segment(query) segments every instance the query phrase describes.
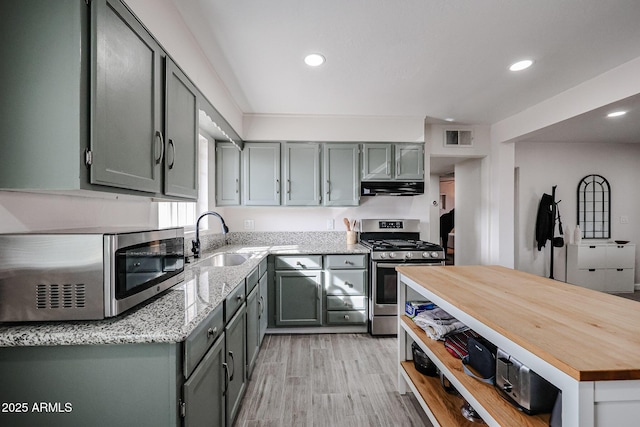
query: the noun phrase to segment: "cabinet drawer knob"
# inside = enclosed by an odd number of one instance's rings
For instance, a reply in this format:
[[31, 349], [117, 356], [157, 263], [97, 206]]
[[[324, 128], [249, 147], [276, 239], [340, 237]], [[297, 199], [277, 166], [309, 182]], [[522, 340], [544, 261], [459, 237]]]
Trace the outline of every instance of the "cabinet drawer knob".
[[241, 294], [237, 296], [237, 300], [240, 301], [242, 301], [244, 299], [244, 295], [242, 294]]
[[345, 282], [345, 286], [346, 284], [349, 288], [353, 288], [354, 285], [353, 284], [349, 282]]
[[352, 304], [349, 302], [345, 301], [344, 304], [346, 307], [352, 307]]
[[353, 265], [354, 263], [352, 261], [346, 260], [344, 262], [345, 265]]
[[344, 319], [347, 320], [349, 320], [350, 316], [349, 318], [349, 315], [344, 315]]
[[213, 328], [209, 328], [207, 331], [207, 337], [210, 338], [216, 335], [217, 333], [217, 327]]

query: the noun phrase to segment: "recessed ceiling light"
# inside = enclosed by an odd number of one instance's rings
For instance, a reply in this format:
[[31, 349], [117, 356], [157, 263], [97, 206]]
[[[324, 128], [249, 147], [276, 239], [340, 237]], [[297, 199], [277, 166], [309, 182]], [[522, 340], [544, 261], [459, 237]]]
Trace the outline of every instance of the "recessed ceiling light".
[[616, 111], [608, 114], [607, 117], [617, 117], [622, 116], [626, 114], [626, 111]]
[[314, 53], [315, 54], [310, 54], [305, 57], [304, 60], [307, 65], [315, 67], [316, 66], [322, 65], [325, 61], [325, 57], [324, 56], [320, 54]]
[[509, 68], [512, 71], [520, 71], [528, 68], [533, 64], [533, 60], [522, 60], [511, 65]]
[[452, 122], [456, 120], [453, 118], [445, 118], [444, 120], [448, 122]]

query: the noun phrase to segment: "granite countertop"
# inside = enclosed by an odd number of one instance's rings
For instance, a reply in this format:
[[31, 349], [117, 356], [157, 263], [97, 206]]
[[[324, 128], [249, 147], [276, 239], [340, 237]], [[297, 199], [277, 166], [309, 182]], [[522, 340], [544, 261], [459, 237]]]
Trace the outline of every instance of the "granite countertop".
[[[183, 341], [226, 297], [234, 288], [243, 283], [244, 278], [269, 254], [333, 254], [368, 253], [367, 249], [360, 245], [349, 245], [333, 241], [321, 241], [315, 243], [307, 242], [302, 244], [226, 245], [204, 255], [199, 262], [188, 264], [185, 269], [185, 280], [181, 283], [143, 305], [114, 318], [98, 321], [46, 322], [15, 324], [0, 324], [0, 347], [27, 346], [86, 345], [138, 343], [166, 343]], [[240, 266], [218, 267], [207, 266], [205, 261], [209, 256], [219, 252], [252, 253], [251, 257]]]

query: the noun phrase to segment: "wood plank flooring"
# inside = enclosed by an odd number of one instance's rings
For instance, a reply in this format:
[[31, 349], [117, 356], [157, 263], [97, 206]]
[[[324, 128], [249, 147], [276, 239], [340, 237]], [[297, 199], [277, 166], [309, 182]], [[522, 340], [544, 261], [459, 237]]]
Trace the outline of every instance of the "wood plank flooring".
[[320, 334], [316, 335], [266, 335], [239, 414], [234, 424], [235, 427], [290, 426], [364, 427], [381, 426], [432, 426], [415, 399], [410, 393], [402, 397], [397, 391], [396, 338], [379, 338], [364, 334]]

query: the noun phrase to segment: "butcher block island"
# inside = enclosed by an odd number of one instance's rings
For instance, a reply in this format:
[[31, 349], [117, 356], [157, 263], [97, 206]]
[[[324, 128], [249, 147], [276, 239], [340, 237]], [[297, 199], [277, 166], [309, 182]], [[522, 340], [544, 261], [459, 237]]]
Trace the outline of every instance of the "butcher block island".
[[[562, 427], [637, 426], [640, 412], [640, 303], [630, 300], [499, 266], [450, 266], [436, 267], [400, 266], [398, 278], [399, 326], [398, 334], [399, 358], [398, 389], [402, 393], [412, 390], [434, 425], [475, 425], [461, 415], [460, 408], [467, 400], [489, 426], [549, 426], [551, 413], [527, 415], [510, 403], [491, 385], [480, 382], [464, 372], [461, 361], [448, 353], [441, 341], [432, 340], [403, 312], [406, 300], [430, 300], [556, 387], [561, 391]], [[411, 345], [417, 343], [460, 395], [448, 394], [441, 385], [440, 379], [423, 375], [414, 368]]]

